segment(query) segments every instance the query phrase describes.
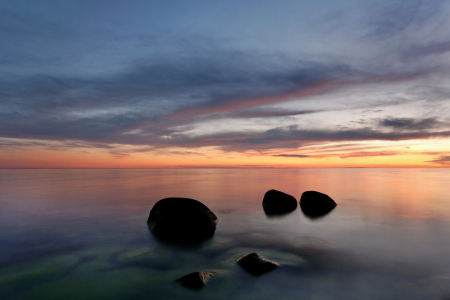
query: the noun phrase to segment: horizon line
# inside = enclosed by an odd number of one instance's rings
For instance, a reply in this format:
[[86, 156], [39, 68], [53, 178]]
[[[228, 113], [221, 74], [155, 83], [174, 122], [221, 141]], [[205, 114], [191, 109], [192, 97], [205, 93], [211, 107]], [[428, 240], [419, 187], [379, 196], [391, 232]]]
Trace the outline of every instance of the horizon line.
[[450, 166], [385, 166], [379, 167], [375, 166], [367, 167], [358, 167], [354, 166], [350, 167], [290, 167], [256, 166], [251, 167], [247, 166], [189, 166], [187, 167], [127, 167], [119, 168], [97, 167], [90, 168], [84, 167], [77, 168], [71, 167], [32, 167], [4, 168], [0, 167], [0, 170], [48, 170], [53, 170], [74, 169], [78, 170], [85, 169], [87, 170], [92, 169], [363, 169], [361, 168], [368, 169], [445, 169], [450, 168]]

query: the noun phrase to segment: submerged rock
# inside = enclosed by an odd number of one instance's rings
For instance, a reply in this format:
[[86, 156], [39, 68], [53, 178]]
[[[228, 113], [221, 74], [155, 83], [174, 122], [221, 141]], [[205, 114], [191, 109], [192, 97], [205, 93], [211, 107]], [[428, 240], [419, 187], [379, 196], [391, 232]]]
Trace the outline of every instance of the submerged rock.
[[212, 237], [215, 231], [218, 220], [215, 214], [207, 207], [202, 203], [196, 200], [185, 198], [166, 198], [157, 202], [152, 209], [147, 222], [152, 232], [161, 239], [184, 244], [196, 243]]
[[320, 217], [325, 215], [332, 211], [337, 205], [336, 202], [327, 195], [319, 192], [313, 191], [307, 191], [302, 194], [300, 201], [300, 206], [302, 211], [305, 215], [309, 217], [314, 218]]
[[198, 290], [205, 286], [208, 282], [209, 278], [213, 276], [213, 273], [207, 272], [194, 272], [189, 274], [175, 280], [185, 287], [192, 289]]
[[292, 211], [297, 208], [297, 200], [292, 196], [283, 192], [272, 189], [265, 193], [262, 204], [265, 213], [269, 215], [274, 214], [284, 214]]
[[271, 271], [275, 270], [279, 265], [279, 264], [273, 261], [267, 259], [257, 253], [252, 253], [242, 257], [237, 260], [237, 263], [242, 267], [248, 272], [253, 275], [258, 276]]

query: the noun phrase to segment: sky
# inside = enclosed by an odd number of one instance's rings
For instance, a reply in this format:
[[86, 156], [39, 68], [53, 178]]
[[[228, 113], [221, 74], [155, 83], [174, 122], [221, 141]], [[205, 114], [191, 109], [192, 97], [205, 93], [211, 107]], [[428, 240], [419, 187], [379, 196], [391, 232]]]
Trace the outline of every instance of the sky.
[[213, 1], [137, 0], [131, 1], [95, 0], [1, 0], [0, 8], [0, 168], [125, 168], [236, 167], [450, 167], [450, 0], [386, 0], [346, 1], [236, 0]]

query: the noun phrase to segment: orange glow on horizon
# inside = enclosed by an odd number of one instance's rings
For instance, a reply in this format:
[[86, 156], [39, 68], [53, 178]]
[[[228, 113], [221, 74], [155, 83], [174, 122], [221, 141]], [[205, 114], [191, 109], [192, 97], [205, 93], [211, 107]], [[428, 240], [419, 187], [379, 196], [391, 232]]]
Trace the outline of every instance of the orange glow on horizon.
[[[364, 167], [371, 168], [394, 167], [422, 167], [445, 168], [449, 165], [430, 162], [437, 157], [446, 155], [446, 150], [450, 145], [449, 141], [441, 142], [430, 149], [429, 141], [415, 141], [415, 146], [411, 149], [395, 142], [371, 142], [373, 150], [349, 150], [337, 147], [333, 151], [321, 150], [320, 146], [304, 147], [296, 151], [281, 149], [263, 153], [253, 151], [245, 152], [225, 152], [214, 147], [208, 147], [193, 149], [180, 148], [149, 150], [145, 152], [137, 146], [115, 145], [113, 149], [107, 148], [92, 148], [88, 149], [72, 148], [46, 148], [35, 146], [19, 149], [2, 149], [0, 159], [0, 168], [172, 168], [209, 167], [230, 168], [234, 167], [247, 168], [269, 167], [276, 168], [353, 168]], [[288, 153], [280, 157], [280, 153]]]

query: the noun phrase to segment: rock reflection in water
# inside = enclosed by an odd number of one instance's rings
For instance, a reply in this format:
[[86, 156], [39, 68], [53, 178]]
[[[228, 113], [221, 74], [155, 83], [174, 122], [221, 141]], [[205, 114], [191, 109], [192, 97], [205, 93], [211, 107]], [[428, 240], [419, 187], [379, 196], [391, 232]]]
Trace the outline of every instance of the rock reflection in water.
[[[447, 254], [450, 247], [450, 206], [447, 188], [450, 184], [450, 170], [446, 169], [290, 169], [227, 170], [201, 169], [185, 170], [0, 170], [0, 294], [6, 299], [148, 299], [149, 295], [156, 299], [370, 299], [445, 299], [450, 293], [450, 258]], [[149, 209], [160, 199], [175, 195], [199, 199], [220, 217], [220, 223], [211, 239], [195, 247], [184, 247], [157, 241], [145, 225]], [[299, 208], [280, 218], [267, 218], [261, 208], [261, 195], [270, 187], [296, 196], [308, 190], [318, 190], [333, 196], [339, 203], [339, 208], [312, 223]], [[276, 271], [255, 277], [242, 270], [235, 262], [240, 257], [254, 251], [281, 264]], [[174, 281], [182, 276], [201, 270], [217, 272], [207, 287], [197, 292], [181, 286]]]

